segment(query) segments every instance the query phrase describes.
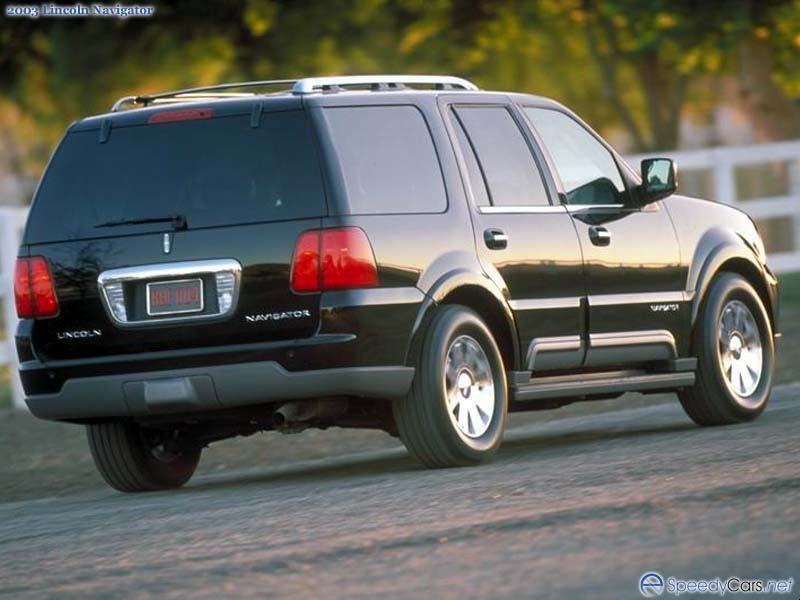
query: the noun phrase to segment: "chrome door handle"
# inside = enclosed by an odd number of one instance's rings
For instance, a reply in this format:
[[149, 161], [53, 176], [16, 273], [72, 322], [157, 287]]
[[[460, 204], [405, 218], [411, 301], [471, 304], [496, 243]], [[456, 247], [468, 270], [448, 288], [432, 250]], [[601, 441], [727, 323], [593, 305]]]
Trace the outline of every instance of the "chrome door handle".
[[484, 233], [484, 240], [487, 248], [495, 250], [504, 249], [508, 246], [508, 237], [501, 229], [487, 229]]
[[589, 228], [589, 236], [592, 243], [597, 246], [608, 246], [611, 241], [611, 234], [606, 228], [598, 226], [593, 226]]

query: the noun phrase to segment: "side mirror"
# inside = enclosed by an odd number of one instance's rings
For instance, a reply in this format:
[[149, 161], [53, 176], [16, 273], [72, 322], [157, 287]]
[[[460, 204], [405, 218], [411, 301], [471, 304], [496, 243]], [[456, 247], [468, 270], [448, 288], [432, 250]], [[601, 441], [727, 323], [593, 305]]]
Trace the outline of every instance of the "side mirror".
[[671, 159], [663, 158], [651, 158], [642, 160], [641, 165], [642, 183], [639, 190], [639, 196], [641, 204], [648, 204], [672, 195], [676, 191], [678, 186], [677, 179], [677, 170], [675, 164]]

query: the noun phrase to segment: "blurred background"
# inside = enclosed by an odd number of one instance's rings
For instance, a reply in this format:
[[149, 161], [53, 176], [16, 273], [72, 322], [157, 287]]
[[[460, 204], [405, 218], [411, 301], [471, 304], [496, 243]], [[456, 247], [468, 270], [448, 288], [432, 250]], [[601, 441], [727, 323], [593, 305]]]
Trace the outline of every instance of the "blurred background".
[[[200, 2], [156, 2], [153, 18], [107, 19], [34, 19], [5, 17], [0, 32], [0, 253], [13, 254], [35, 184], [64, 129], [75, 119], [107, 110], [118, 96], [233, 81], [333, 74], [404, 73], [453, 74], [469, 78], [483, 88], [521, 91], [552, 97], [570, 106], [636, 164], [642, 154], [665, 154], [677, 158], [682, 192], [740, 206], [757, 220], [775, 269], [784, 274], [800, 270], [800, 0], [649, 0], [396, 0], [328, 0], [324, 2], [264, 0], [223, 0]], [[0, 406], [9, 404], [13, 383], [8, 366], [13, 352], [0, 322]], [[791, 297], [800, 286], [794, 276], [785, 275], [783, 292]], [[5, 323], [13, 322], [13, 309], [5, 301]]]

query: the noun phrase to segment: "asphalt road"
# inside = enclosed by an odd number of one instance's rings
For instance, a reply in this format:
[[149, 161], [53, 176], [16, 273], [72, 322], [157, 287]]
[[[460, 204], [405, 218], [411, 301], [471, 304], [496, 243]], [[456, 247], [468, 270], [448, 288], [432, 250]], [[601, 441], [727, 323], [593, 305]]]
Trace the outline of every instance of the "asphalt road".
[[[682, 578], [800, 578], [800, 440], [797, 434], [799, 385], [778, 388], [766, 413], [754, 424], [698, 429], [683, 415], [678, 402], [510, 428], [496, 462], [479, 468], [420, 471], [400, 448], [200, 477], [179, 492], [130, 496], [103, 489], [66, 497], [0, 504], [0, 596], [4, 597], [321, 598], [639, 598], [638, 579], [646, 570]], [[788, 598], [800, 598], [800, 583], [796, 583]]]

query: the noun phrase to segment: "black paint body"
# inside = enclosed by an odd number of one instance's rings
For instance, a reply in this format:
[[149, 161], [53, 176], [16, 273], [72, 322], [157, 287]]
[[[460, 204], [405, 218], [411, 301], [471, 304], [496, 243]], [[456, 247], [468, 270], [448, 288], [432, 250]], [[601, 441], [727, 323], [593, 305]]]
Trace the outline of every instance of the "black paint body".
[[[571, 113], [553, 101], [525, 95], [492, 93], [387, 91], [248, 98], [207, 102], [220, 115], [250, 114], [256, 102], [266, 111], [304, 110], [312, 125], [324, 178], [327, 213], [319, 218], [173, 231], [168, 224], [109, 229], [96, 239], [40, 243], [25, 236], [19, 256], [46, 256], [53, 272], [61, 311], [56, 318], [21, 321], [16, 337], [24, 388], [33, 409], [36, 397], [56, 397], [67, 380], [100, 376], [160, 372], [167, 378], [174, 370], [273, 360], [289, 373], [358, 367], [410, 367], [435, 307], [448, 302], [467, 304], [480, 313], [494, 331], [509, 371], [554, 374], [639, 366], [661, 359], [691, 357], [690, 334], [707, 285], [720, 269], [739, 271], [753, 283], [774, 322], [777, 312], [777, 281], [768, 269], [756, 228], [746, 215], [730, 207], [676, 195], [642, 206], [567, 208], [560, 203], [564, 193], [542, 143], [519, 107], [540, 106]], [[331, 106], [371, 106], [380, 105], [413, 105], [424, 115], [440, 162], [447, 198], [447, 210], [432, 214], [351, 215], [341, 169], [322, 111]], [[225, 320], [124, 329], [113, 324], [101, 302], [97, 276], [110, 269], [167, 262], [233, 258], [242, 264], [241, 293], [236, 311]], [[487, 212], [476, 206], [465, 180], [463, 158], [454, 143], [452, 105], [503, 105], [514, 115], [543, 173], [551, 206], [532, 211]], [[302, 231], [344, 225], [361, 227], [367, 234], [378, 265], [379, 288], [294, 295], [288, 286], [295, 242]], [[605, 335], [665, 332], [674, 340], [675, 356], [664, 356], [664, 348], [647, 341], [628, 355], [608, 351]], [[100, 131], [103, 126], [142, 125], [163, 106], [92, 117], [73, 124], [74, 129]], [[248, 314], [308, 309], [312, 318], [249, 323]], [[79, 421], [87, 416], [79, 406], [65, 406], [55, 413], [38, 412], [45, 417]], [[483, 236], [492, 228], [509, 236], [506, 248], [489, 249]], [[614, 154], [633, 199], [639, 175]], [[102, 336], [88, 339], [59, 339], [59, 332], [99, 330]], [[612, 238], [607, 246], [593, 244], [590, 229], [604, 226]], [[264, 404], [282, 401], [281, 389], [264, 390]], [[569, 349], [547, 352], [551, 340], [566, 339]], [[162, 253], [163, 233], [173, 233], [170, 255]], [[110, 407], [108, 414], [91, 416], [123, 416]], [[74, 199], [64, 198], [65, 211]], [[535, 357], [534, 344], [543, 340]]]

